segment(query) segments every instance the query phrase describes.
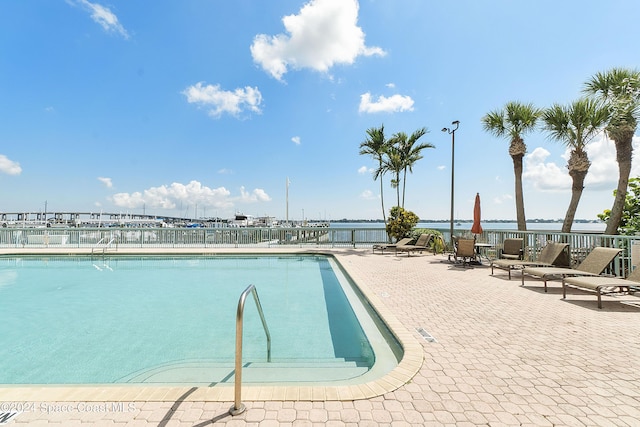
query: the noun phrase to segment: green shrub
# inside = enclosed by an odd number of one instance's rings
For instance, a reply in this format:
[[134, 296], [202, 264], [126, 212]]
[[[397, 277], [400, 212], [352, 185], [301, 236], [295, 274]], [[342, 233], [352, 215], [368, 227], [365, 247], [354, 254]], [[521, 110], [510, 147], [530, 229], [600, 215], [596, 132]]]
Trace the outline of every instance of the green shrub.
[[[623, 210], [621, 220], [617, 232], [623, 235], [636, 235], [640, 234], [640, 177], [633, 177], [629, 179], [625, 203]], [[607, 209], [601, 214], [597, 214], [598, 218], [605, 222], [609, 221], [611, 213], [611, 209]], [[614, 198], [617, 191], [613, 191]]]
[[446, 245], [443, 237], [441, 232], [433, 229], [415, 228], [412, 232], [412, 236], [416, 239], [422, 234], [431, 234], [435, 237], [431, 240], [430, 247], [435, 253], [442, 253], [445, 251]]
[[397, 241], [405, 237], [410, 237], [411, 230], [415, 227], [419, 220], [418, 216], [412, 212], [404, 209], [398, 206], [394, 206], [390, 211], [390, 215], [386, 227], [387, 234]]

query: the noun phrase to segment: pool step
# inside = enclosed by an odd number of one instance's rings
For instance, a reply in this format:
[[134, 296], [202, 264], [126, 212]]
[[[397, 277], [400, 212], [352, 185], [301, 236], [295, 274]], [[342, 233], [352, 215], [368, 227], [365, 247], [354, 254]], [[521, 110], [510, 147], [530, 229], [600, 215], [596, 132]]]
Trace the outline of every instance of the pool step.
[[[343, 381], [358, 377], [368, 372], [369, 368], [361, 363], [339, 359], [332, 359], [328, 360], [312, 360], [299, 362], [293, 361], [261, 362], [245, 362], [242, 372], [242, 381], [246, 384], [250, 383], [317, 382], [324, 382]], [[198, 361], [170, 364], [161, 366], [133, 374], [117, 382], [157, 384], [189, 384], [210, 386], [220, 383], [233, 383], [235, 379], [233, 364], [227, 362]]]

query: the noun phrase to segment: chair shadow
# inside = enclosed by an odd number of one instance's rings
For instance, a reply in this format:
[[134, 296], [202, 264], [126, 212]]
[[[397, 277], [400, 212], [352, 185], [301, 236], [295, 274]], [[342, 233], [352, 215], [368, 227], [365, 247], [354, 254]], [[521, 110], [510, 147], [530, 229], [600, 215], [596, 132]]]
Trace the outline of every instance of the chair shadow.
[[528, 281], [530, 282], [525, 281], [525, 283], [523, 287], [529, 290], [543, 294], [558, 295], [562, 295], [562, 286], [561, 282], [556, 283], [549, 281], [547, 284], [547, 290], [546, 293], [543, 282], [539, 282], [539, 287], [538, 283], [533, 281]]
[[[597, 297], [595, 293], [573, 288], [566, 293], [567, 297], [563, 299], [565, 302], [588, 309], [601, 312], [636, 312], [640, 310], [640, 299], [632, 297], [624, 294], [603, 296], [602, 309], [598, 308], [597, 303]], [[554, 281], [547, 284], [547, 292], [544, 291], [544, 286], [528, 286], [526, 281], [524, 287], [529, 290], [542, 294], [553, 295], [557, 295], [562, 299], [563, 290], [561, 286], [553, 286], [558, 283]], [[572, 299], [571, 296], [586, 296], [590, 299]]]
[[[567, 297], [563, 300], [568, 303], [596, 311], [613, 312], [636, 312], [640, 310], [640, 299], [628, 294], [621, 294], [603, 295], [602, 304], [602, 309], [598, 308], [597, 303], [597, 298], [596, 293], [573, 288], [568, 288]], [[589, 297], [589, 299], [572, 299], [571, 296], [576, 296]]]

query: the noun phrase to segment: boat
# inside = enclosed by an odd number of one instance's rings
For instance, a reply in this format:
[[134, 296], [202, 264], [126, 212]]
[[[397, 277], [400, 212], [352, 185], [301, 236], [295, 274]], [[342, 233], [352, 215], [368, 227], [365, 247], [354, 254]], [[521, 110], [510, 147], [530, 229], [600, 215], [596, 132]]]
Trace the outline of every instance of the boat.
[[255, 219], [253, 216], [240, 213], [236, 213], [233, 219], [230, 219], [228, 222], [229, 227], [255, 227]]

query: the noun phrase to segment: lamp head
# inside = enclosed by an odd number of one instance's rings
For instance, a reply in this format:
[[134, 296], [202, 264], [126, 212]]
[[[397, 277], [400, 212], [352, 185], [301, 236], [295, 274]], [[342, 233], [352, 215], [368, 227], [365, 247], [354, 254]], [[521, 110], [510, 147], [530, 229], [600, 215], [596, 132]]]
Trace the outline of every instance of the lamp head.
[[449, 129], [445, 127], [445, 128], [442, 129], [442, 132], [448, 132], [449, 130]]
[[460, 122], [457, 120], [456, 120], [452, 122], [452, 125], [459, 125]]

